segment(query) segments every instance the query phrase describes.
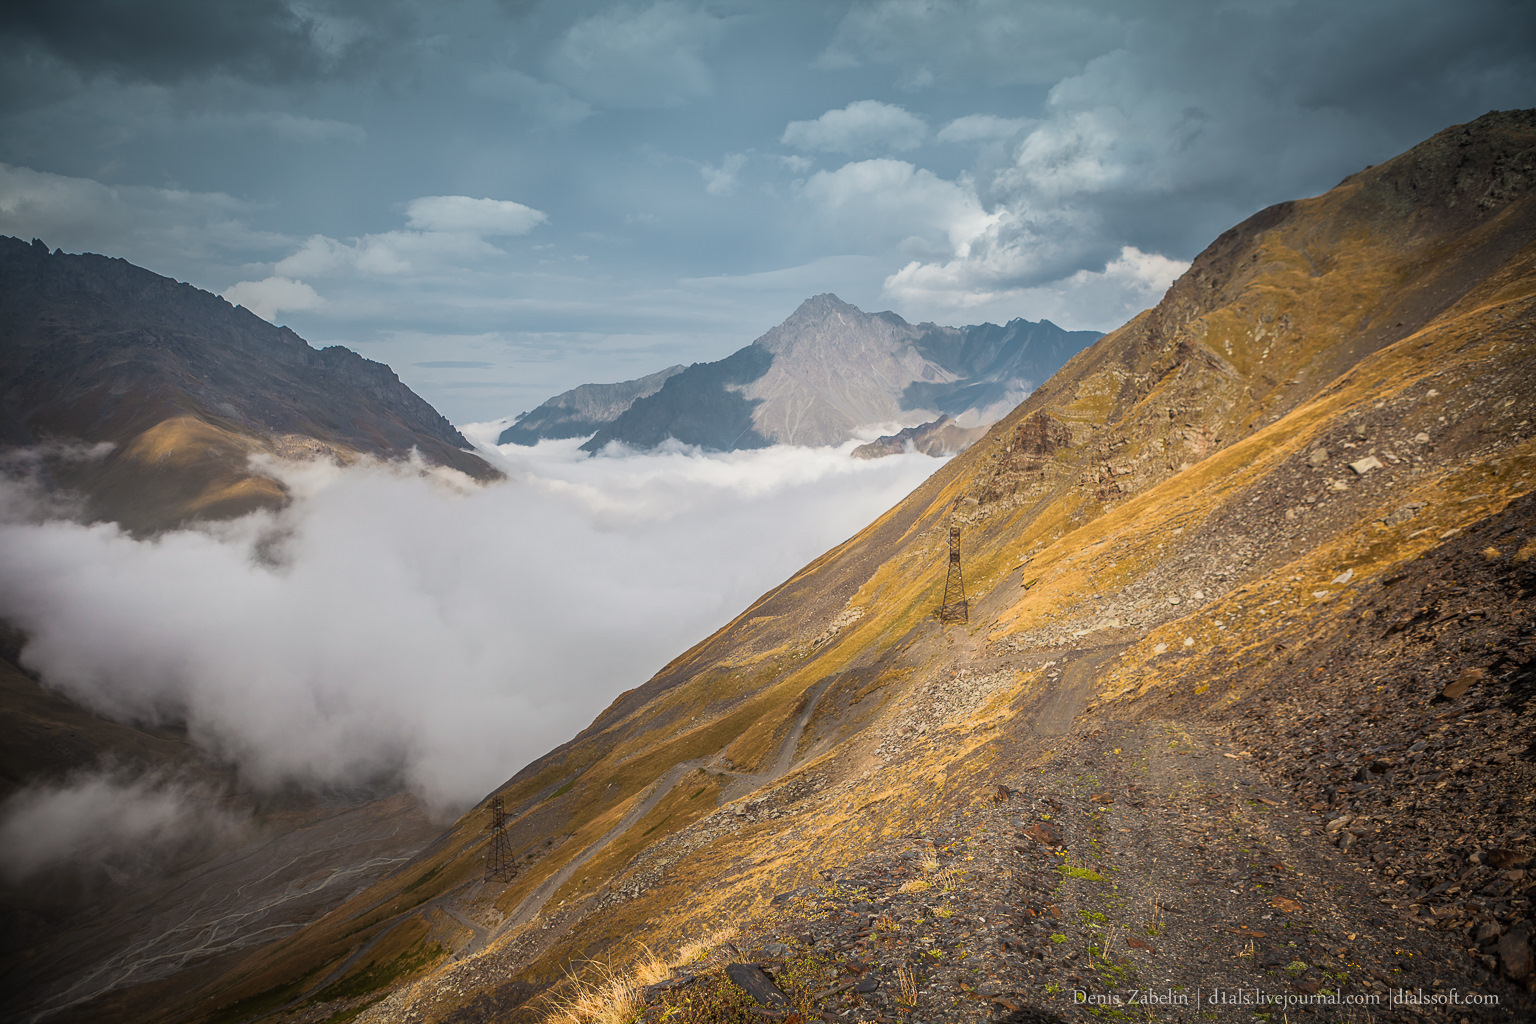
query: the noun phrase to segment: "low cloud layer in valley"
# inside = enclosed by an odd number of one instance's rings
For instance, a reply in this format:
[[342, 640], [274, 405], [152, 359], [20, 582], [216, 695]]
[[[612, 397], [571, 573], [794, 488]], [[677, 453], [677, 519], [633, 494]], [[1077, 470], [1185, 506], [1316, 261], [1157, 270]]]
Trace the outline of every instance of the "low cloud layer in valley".
[[[30, 636], [22, 659], [51, 686], [114, 719], [184, 723], [197, 744], [230, 761], [255, 785], [343, 786], [397, 777], [442, 813], [464, 806], [585, 726], [598, 711], [814, 557], [862, 527], [936, 469], [939, 461], [915, 454], [862, 462], [841, 449], [774, 448], [715, 456], [678, 448], [642, 455], [580, 458], [572, 441], [504, 451], [508, 482], [485, 487], [384, 465], [271, 464], [296, 497], [284, 512], [137, 540], [112, 526], [31, 515], [21, 483], [5, 482], [0, 530], [0, 614]], [[55, 794], [11, 805], [8, 828], [64, 798]], [[12, 871], [25, 871], [26, 858], [11, 857]]]
[[77, 888], [80, 878], [122, 883], [146, 872], [154, 872], [180, 854], [243, 831], [242, 818], [220, 807], [218, 794], [205, 784], [108, 765], [63, 779], [32, 784], [7, 799], [0, 819], [0, 880], [15, 886], [32, 881], [58, 867], [70, 870]]

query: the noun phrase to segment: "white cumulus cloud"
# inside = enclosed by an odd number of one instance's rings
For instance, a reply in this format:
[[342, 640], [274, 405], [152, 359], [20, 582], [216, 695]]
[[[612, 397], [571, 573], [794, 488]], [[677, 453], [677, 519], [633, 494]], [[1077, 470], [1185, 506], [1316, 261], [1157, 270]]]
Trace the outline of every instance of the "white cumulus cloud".
[[984, 210], [969, 180], [953, 182], [904, 161], [880, 158], [846, 164], [835, 170], [817, 172], [806, 180], [801, 191], [831, 228], [843, 233], [852, 232], [868, 241], [898, 241], [911, 250], [944, 257], [967, 254], [973, 240], [985, 233], [995, 218]]
[[549, 219], [545, 213], [514, 201], [450, 195], [417, 198], [407, 204], [406, 210], [409, 226], [421, 231], [462, 232], [485, 236], [525, 234]]
[[1030, 123], [1026, 118], [1005, 118], [989, 114], [973, 114], [959, 117], [946, 124], [935, 136], [938, 141], [952, 143], [969, 143], [1003, 141], [1019, 135]]
[[243, 306], [260, 317], [269, 321], [281, 311], [301, 311], [321, 308], [325, 304], [323, 298], [308, 284], [291, 278], [272, 276], [259, 281], [240, 281], [224, 291], [222, 297], [234, 304]]
[[989, 319], [1001, 322], [1023, 309], [1034, 319], [1048, 319], [1070, 329], [1111, 330], [1159, 301], [1168, 287], [1189, 267], [1189, 263], [1126, 246], [1100, 270], [1081, 269], [1057, 281], [1029, 287], [978, 287], [968, 274], [973, 268], [959, 260], [947, 266], [913, 262], [885, 280], [885, 294], [916, 317], [949, 319], [963, 312], [967, 319]]
[[731, 153], [724, 156], [719, 167], [706, 163], [700, 167], [700, 172], [705, 182], [705, 189], [708, 194], [718, 196], [727, 196], [734, 193], [740, 171], [745, 167], [747, 159], [744, 153]]
[[901, 107], [874, 100], [859, 100], [839, 109], [829, 110], [816, 119], [789, 122], [781, 137], [782, 143], [804, 151], [826, 151], [853, 155], [881, 151], [904, 151], [919, 147], [927, 137], [928, 127], [922, 119]]
[[[368, 234], [348, 241], [321, 235], [310, 236], [294, 251], [275, 263], [273, 281], [323, 277], [354, 272], [374, 276], [400, 276], [433, 272], [502, 255], [502, 250], [488, 241], [487, 237], [524, 235], [548, 221], [546, 213], [514, 201], [462, 196], [431, 196], [414, 199], [406, 205], [408, 229]], [[258, 300], [281, 292], [281, 298], [302, 299], [297, 290], [284, 285], [273, 285], [248, 293]], [[232, 301], [244, 301], [231, 297], [251, 282], [242, 282], [224, 293]], [[281, 304], [284, 309], [319, 309], [319, 302], [308, 306]]]

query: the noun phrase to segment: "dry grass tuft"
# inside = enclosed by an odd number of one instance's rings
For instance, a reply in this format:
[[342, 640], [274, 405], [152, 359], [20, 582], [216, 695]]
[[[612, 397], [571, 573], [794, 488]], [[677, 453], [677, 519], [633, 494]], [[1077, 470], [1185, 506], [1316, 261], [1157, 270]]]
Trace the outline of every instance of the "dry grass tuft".
[[897, 976], [899, 992], [898, 1001], [910, 1008], [916, 1006], [918, 994], [916, 976], [908, 967], [900, 967], [897, 972]]
[[718, 948], [736, 937], [738, 930], [732, 926], [718, 930], [706, 938], [692, 940], [684, 944], [679, 950], [678, 963], [684, 965], [696, 963], [705, 959]]
[[635, 978], [639, 986], [643, 987], [658, 983], [670, 977], [672, 973], [672, 967], [658, 956], [647, 946], [642, 945], [645, 954], [643, 958], [634, 970]]
[[570, 994], [558, 999], [554, 1017], [547, 1018], [547, 1024], [632, 1024], [643, 1008], [639, 982], [636, 977], [617, 974], [605, 966], [599, 966], [595, 980], [587, 981], [569, 973]]
[[911, 893], [922, 892], [932, 888], [932, 882], [925, 879], [914, 879], [906, 882], [900, 887], [899, 892], [904, 893]]
[[[672, 976], [672, 967], [642, 943], [642, 958], [626, 973], [622, 974], [592, 960], [596, 977], [592, 980], [585, 980], [568, 971], [566, 981], [571, 993], [558, 1000], [554, 1016], [547, 1018], [546, 1024], [633, 1024], [644, 1008], [642, 989]], [[730, 938], [734, 931], [716, 933]], [[690, 946], [702, 946], [704, 943], [694, 943]]]

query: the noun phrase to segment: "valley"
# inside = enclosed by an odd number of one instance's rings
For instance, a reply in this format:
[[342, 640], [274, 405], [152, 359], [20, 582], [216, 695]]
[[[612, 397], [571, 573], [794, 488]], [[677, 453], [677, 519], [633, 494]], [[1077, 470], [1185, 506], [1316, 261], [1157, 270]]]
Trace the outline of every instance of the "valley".
[[[99, 995], [77, 978], [27, 1008], [39, 1019], [332, 1022], [748, 1021], [1353, 1020], [1524, 1020], [1536, 1012], [1532, 893], [1536, 882], [1536, 685], [1530, 612], [1536, 564], [1536, 111], [1508, 111], [1453, 127], [1321, 195], [1268, 207], [1215, 239], [1155, 306], [1086, 348], [901, 502], [674, 659], [443, 830], [386, 799], [296, 829], [269, 873], [231, 854], [182, 897], [148, 894], [173, 906], [125, 952], [90, 952], [121, 985]], [[759, 429], [749, 397], [794, 419], [794, 406], [746, 389], [769, 376], [756, 357], [672, 374], [612, 422], [660, 440], [689, 375], [707, 367], [711, 437]], [[504, 800], [516, 872], [504, 883], [484, 875], [489, 799]], [[964, 622], [939, 622], [951, 529], [959, 529], [968, 612]], [[788, 1000], [777, 1009], [752, 1003], [730, 971], [762, 968]], [[217, 887], [248, 885], [241, 930], [221, 938]], [[177, 974], [160, 973], [203, 949], [216, 954]]]

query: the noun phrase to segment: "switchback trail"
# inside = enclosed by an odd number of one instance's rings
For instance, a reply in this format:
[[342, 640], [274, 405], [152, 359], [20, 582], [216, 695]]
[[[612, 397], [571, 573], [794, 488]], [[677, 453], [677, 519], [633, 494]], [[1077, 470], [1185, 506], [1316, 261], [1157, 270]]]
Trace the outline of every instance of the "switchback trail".
[[[524, 898], [505, 920], [487, 933], [477, 933], [475, 943], [465, 951], [465, 955], [479, 951], [510, 929], [529, 924], [537, 918], [548, 901], [572, 876], [661, 802], [686, 774], [701, 768], [713, 773], [733, 777], [721, 797], [721, 803], [730, 802], [776, 781], [792, 770], [795, 753], [805, 729], [832, 680], [828, 678], [807, 691], [809, 698], [780, 745], [768, 770], [760, 773], [742, 773], [711, 767], [711, 759], [693, 759], [676, 764], [653, 783], [648, 792], [610, 829]], [[548, 941], [554, 941], [573, 921], [568, 918], [564, 925], [549, 936]]]

